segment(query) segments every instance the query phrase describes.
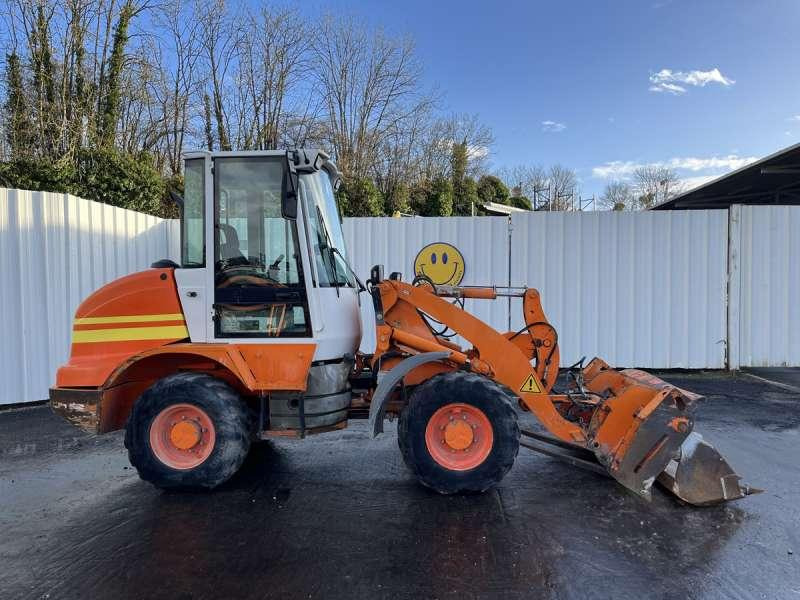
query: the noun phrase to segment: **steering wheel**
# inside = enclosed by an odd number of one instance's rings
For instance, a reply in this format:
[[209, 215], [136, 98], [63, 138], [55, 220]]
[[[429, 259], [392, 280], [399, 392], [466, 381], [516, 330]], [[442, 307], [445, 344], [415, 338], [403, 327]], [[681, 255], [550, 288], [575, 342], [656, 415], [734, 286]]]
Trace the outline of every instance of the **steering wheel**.
[[215, 278], [215, 284], [217, 288], [226, 288], [235, 285], [247, 285], [263, 287], [268, 286], [283, 286], [278, 279], [280, 268], [280, 262], [285, 258], [282, 253], [269, 265], [266, 273], [258, 271], [250, 264], [240, 265], [232, 265], [219, 271]]
[[268, 278], [266, 274], [257, 272], [252, 272], [245, 274], [228, 274], [223, 272], [218, 275], [216, 286], [218, 288], [226, 288], [232, 286], [238, 285], [242, 286], [246, 285], [263, 287], [268, 286], [273, 286], [278, 283]]

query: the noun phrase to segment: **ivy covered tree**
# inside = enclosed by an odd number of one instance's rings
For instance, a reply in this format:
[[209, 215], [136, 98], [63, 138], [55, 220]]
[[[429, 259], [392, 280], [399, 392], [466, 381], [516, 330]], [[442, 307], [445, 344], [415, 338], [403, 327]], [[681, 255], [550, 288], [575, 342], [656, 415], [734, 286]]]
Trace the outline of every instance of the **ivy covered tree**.
[[451, 181], [444, 177], [437, 177], [433, 181], [429, 191], [425, 208], [425, 216], [451, 216], [453, 213], [453, 187]]
[[492, 175], [484, 175], [479, 180], [477, 184], [477, 192], [482, 202], [493, 202], [503, 204], [508, 204], [508, 199], [510, 194], [508, 188], [499, 177]]
[[516, 195], [509, 198], [509, 202], [510, 206], [528, 211], [532, 210], [532, 205], [530, 201], [527, 197], [520, 195]]
[[13, 156], [25, 156], [29, 150], [32, 141], [31, 136], [31, 126], [29, 118], [29, 110], [26, 100], [19, 56], [15, 52], [6, 56], [6, 69], [5, 78], [7, 90], [7, 96], [4, 106], [4, 125], [7, 144]]
[[407, 213], [411, 210], [409, 206], [410, 198], [409, 187], [404, 183], [400, 182], [392, 190], [390, 194], [384, 197], [384, 215], [393, 216], [399, 213]]
[[468, 156], [467, 143], [465, 139], [463, 142], [453, 144], [451, 155], [451, 179], [453, 191], [453, 214], [458, 215], [465, 215], [470, 214], [470, 200], [467, 196], [466, 183], [467, 178]]
[[340, 209], [343, 215], [357, 217], [380, 216], [383, 211], [383, 198], [371, 178], [345, 178], [340, 188]]
[[128, 43], [128, 29], [131, 20], [134, 15], [134, 9], [132, 1], [128, 0], [121, 9], [114, 34], [105, 83], [105, 100], [98, 130], [98, 145], [105, 147], [112, 146], [115, 140], [116, 129], [120, 111], [122, 74], [124, 64], [126, 47]]

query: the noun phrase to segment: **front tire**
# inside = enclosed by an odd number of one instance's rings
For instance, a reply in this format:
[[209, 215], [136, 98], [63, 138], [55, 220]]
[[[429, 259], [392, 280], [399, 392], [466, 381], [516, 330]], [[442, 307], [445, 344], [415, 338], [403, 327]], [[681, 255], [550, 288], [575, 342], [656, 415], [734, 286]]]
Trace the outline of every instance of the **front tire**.
[[251, 439], [251, 423], [248, 408], [240, 397], [227, 383], [203, 373], [178, 373], [159, 380], [144, 392], [135, 403], [126, 426], [125, 443], [131, 464], [137, 469], [141, 478], [160, 488], [169, 489], [211, 489], [226, 481], [239, 469], [249, 450]]
[[465, 492], [482, 492], [499, 483], [511, 468], [518, 453], [520, 433], [512, 401], [502, 388], [487, 378], [475, 374], [458, 371], [435, 376], [417, 387], [401, 413], [398, 425], [398, 441], [404, 460], [422, 484], [442, 494]]

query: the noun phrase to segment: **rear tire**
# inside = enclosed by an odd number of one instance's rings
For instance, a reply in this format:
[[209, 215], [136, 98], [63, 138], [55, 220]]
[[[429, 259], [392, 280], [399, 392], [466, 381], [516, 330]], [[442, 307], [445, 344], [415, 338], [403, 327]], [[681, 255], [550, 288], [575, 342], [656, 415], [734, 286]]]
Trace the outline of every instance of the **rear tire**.
[[178, 373], [159, 380], [144, 392], [135, 403], [126, 426], [125, 443], [131, 464], [137, 469], [141, 478], [160, 488], [169, 489], [211, 489], [226, 481], [239, 469], [249, 450], [252, 430], [250, 414], [243, 400], [227, 383], [203, 373]]
[[[398, 426], [398, 443], [405, 462], [422, 484], [442, 494], [465, 492], [482, 492], [499, 483], [511, 468], [518, 453], [520, 433], [512, 400], [502, 388], [487, 378], [475, 374], [460, 371], [437, 375], [417, 387], [400, 415]], [[465, 427], [458, 421], [462, 420], [470, 427]]]

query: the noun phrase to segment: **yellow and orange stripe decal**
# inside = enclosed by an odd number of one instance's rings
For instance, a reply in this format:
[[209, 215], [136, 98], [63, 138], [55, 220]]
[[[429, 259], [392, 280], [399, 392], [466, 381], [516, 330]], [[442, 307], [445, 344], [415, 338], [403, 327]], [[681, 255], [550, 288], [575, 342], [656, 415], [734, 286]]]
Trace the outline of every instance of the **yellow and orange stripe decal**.
[[145, 322], [174, 321], [179, 320], [184, 322], [184, 317], [182, 313], [172, 313], [170, 314], [131, 315], [123, 316], [91, 317], [85, 318], [75, 318], [74, 325], [104, 324], [113, 323], [140, 323]]
[[[190, 336], [182, 313], [172, 313], [168, 314], [136, 315], [78, 318], [74, 320], [72, 343], [95, 343], [152, 340], [161, 340], [182, 339]], [[171, 323], [148, 326], [149, 323]], [[95, 328], [88, 328], [89, 325], [100, 326]]]

